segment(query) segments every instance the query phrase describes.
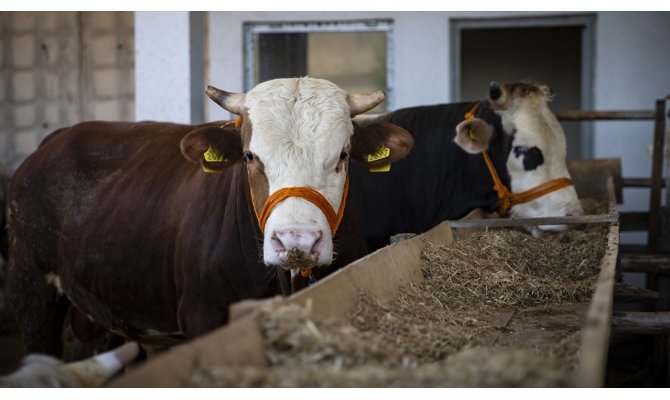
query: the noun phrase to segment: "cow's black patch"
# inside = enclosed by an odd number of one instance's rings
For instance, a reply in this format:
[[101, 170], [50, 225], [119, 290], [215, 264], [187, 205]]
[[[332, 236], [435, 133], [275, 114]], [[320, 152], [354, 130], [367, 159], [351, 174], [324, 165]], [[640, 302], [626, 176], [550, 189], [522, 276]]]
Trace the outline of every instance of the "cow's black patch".
[[536, 168], [544, 163], [544, 159], [542, 151], [538, 147], [534, 146], [529, 148], [521, 146], [514, 146], [513, 151], [516, 158], [523, 156], [523, 162], [524, 170], [529, 171], [535, 170]]

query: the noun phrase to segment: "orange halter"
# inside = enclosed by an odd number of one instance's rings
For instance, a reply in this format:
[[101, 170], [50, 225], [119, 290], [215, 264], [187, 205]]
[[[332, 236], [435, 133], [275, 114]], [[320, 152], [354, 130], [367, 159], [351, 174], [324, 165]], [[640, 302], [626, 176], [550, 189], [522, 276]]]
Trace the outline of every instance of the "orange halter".
[[[507, 213], [511, 207], [520, 204], [526, 203], [552, 192], [563, 188], [572, 185], [572, 181], [568, 178], [559, 178], [548, 181], [522, 192], [511, 192], [502, 182], [498, 175], [487, 151], [484, 151], [482, 154], [487, 167], [494, 182], [494, 189], [497, 193], [501, 204], [497, 212], [502, 215]], [[472, 119], [480, 103], [476, 103], [469, 112], [465, 114], [464, 119]]]
[[326, 198], [320, 193], [313, 188], [305, 187], [291, 187], [281, 188], [268, 197], [264, 204], [260, 214], [256, 211], [255, 201], [252, 200], [254, 211], [258, 220], [260, 230], [264, 232], [265, 225], [273, 209], [281, 202], [289, 197], [300, 197], [310, 202], [320, 209], [325, 215], [331, 229], [333, 237], [338, 229], [343, 217], [349, 186], [349, 178], [347, 174], [345, 181], [342, 199], [337, 214], [334, 210]]

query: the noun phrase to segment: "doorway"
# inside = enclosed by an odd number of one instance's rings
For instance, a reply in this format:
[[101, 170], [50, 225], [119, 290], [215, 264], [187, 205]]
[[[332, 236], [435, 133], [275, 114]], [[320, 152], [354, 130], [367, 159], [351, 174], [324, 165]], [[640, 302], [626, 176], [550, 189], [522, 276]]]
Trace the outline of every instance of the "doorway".
[[[591, 90], [592, 84], [591, 72], [593, 19], [587, 15], [578, 17], [554, 18], [486, 20], [459, 20], [453, 22], [452, 65], [454, 73], [452, 79], [452, 98], [456, 101], [480, 100], [486, 96], [489, 82], [496, 81], [500, 83], [513, 82], [527, 79], [547, 84], [556, 94], [550, 106], [553, 111], [588, 109], [592, 106]], [[567, 141], [568, 159], [587, 159], [593, 157], [593, 146], [590, 126], [579, 122], [561, 122]]]

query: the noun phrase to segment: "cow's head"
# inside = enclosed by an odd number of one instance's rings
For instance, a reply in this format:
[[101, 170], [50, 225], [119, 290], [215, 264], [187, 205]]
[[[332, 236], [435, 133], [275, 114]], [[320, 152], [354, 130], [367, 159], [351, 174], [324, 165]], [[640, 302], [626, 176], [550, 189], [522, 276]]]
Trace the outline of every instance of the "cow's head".
[[[511, 191], [516, 193], [526, 191], [544, 183], [563, 178], [570, 178], [566, 163], [566, 142], [565, 135], [559, 123], [547, 104], [552, 98], [551, 90], [545, 85], [529, 82], [522, 82], [502, 85], [492, 82], [489, 89], [488, 103], [501, 118], [504, 133], [512, 136], [510, 153], [506, 164], [511, 181]], [[510, 211], [513, 218], [582, 215], [583, 211], [573, 185], [568, 185], [531, 201], [513, 206]], [[459, 125], [456, 142], [469, 153], [477, 153], [487, 149], [491, 135], [491, 126], [476, 117]], [[566, 225], [545, 225], [537, 227], [541, 230], [566, 230]]]
[[[240, 116], [242, 121], [237, 135], [228, 135], [227, 141], [192, 132], [182, 140], [182, 151], [189, 160], [202, 162], [204, 166], [217, 168], [204, 159], [204, 153], [209, 147], [222, 145], [226, 148], [216, 150], [228, 162], [216, 164], [222, 169], [239, 159], [246, 163], [254, 208], [260, 220], [260, 226], [264, 233], [263, 255], [266, 265], [277, 265], [290, 269], [304, 269], [319, 265], [329, 265], [333, 259], [333, 237], [338, 227], [326, 214], [338, 213], [346, 198], [345, 186], [350, 158], [368, 163], [367, 154], [373, 154], [383, 146], [389, 149], [387, 156], [370, 164], [395, 161], [405, 156], [413, 145], [412, 135], [395, 125], [383, 124], [354, 130], [351, 117], [369, 110], [383, 101], [385, 96], [381, 91], [368, 94], [349, 94], [329, 81], [305, 77], [273, 80], [262, 83], [247, 93], [229, 93], [210, 86], [207, 90], [208, 96], [225, 109]], [[289, 188], [307, 192], [308, 196], [302, 197]]]

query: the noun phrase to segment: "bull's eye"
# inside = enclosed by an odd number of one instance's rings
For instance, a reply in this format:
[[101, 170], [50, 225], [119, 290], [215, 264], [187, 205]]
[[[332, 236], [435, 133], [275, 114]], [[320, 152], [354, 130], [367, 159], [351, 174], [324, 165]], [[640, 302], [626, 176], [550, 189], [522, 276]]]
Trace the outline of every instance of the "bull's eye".
[[249, 162], [253, 161], [254, 157], [251, 151], [246, 151], [244, 154], [244, 156], [245, 160]]
[[342, 151], [340, 154], [340, 160], [344, 161], [348, 159], [349, 157], [349, 153], [345, 151]]

